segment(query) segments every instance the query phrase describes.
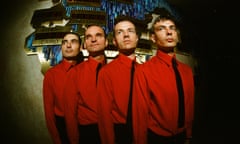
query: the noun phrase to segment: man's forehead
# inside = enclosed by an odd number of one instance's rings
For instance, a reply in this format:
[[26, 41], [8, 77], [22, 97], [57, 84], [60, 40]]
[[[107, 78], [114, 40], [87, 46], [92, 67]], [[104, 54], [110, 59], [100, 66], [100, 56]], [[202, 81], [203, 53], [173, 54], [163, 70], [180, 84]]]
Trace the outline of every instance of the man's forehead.
[[65, 35], [63, 39], [78, 39], [78, 36], [74, 34], [69, 34]]

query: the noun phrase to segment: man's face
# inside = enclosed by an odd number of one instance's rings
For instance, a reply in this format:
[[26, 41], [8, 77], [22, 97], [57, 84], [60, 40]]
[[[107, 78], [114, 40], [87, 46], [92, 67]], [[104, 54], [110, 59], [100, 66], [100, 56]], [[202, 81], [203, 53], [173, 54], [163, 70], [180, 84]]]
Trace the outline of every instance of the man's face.
[[152, 34], [151, 38], [153, 42], [154, 43], [156, 44], [158, 48], [164, 50], [164, 51], [168, 51], [172, 50], [176, 46], [179, 41], [177, 29], [174, 23], [170, 20], [162, 20], [154, 24], [154, 34]]
[[105, 35], [103, 29], [98, 26], [91, 26], [88, 28], [87, 29], [85, 33], [85, 41], [84, 46], [90, 54], [91, 56], [91, 53], [96, 53], [104, 51], [105, 47], [107, 47], [108, 43], [108, 42], [105, 37]]
[[113, 40], [113, 44], [121, 51], [121, 50], [134, 49], [137, 47], [138, 40], [138, 36], [136, 32], [135, 25], [128, 21], [122, 21], [115, 25], [114, 32], [115, 30], [115, 35]]
[[81, 49], [81, 45], [79, 39], [77, 38], [79, 37], [73, 34], [68, 34], [65, 36], [64, 37], [62, 41], [62, 54], [64, 58], [67, 58], [76, 57], [79, 53]]

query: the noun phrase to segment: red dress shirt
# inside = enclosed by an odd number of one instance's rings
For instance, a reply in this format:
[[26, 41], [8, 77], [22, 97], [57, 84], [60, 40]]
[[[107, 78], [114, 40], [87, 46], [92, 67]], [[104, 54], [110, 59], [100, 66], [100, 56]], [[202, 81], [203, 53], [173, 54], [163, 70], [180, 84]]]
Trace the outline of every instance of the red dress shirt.
[[[89, 57], [88, 60], [84, 61], [74, 68], [74, 70], [69, 73], [69, 78], [67, 82], [66, 81], [66, 85], [64, 93], [66, 100], [65, 104], [66, 116], [65, 115], [66, 119], [68, 134], [69, 138], [70, 138], [71, 144], [77, 144], [79, 140], [79, 136], [81, 139], [81, 135], [79, 135], [78, 126], [78, 124], [85, 125], [93, 124], [97, 124], [98, 123], [97, 112], [97, 96], [96, 77], [96, 73], [97, 67], [99, 63], [91, 57]], [[104, 65], [104, 62], [102, 62], [102, 65]]]
[[118, 57], [102, 68], [99, 74], [98, 82], [98, 90], [99, 94], [98, 99], [99, 113], [98, 111], [99, 117], [99, 127], [101, 139], [103, 144], [114, 144], [114, 124], [124, 124], [126, 123], [126, 119], [128, 106], [129, 95], [130, 89], [130, 73], [132, 60], [127, 57], [119, 53]]
[[63, 60], [62, 62], [55, 66], [51, 68], [45, 73], [43, 83], [43, 95], [44, 107], [46, 124], [53, 141], [54, 141], [54, 144], [61, 144], [60, 138], [55, 123], [55, 115], [59, 116], [64, 117], [64, 108], [63, 91], [65, 82], [67, 77], [67, 73], [69, 72], [72, 67], [72, 64], [68, 63], [67, 61]]
[[185, 129], [189, 138], [192, 134], [192, 125], [194, 114], [194, 82], [192, 69], [187, 65], [178, 61], [177, 61], [180, 74], [182, 78], [184, 92], [185, 106], [185, 123], [184, 128], [178, 128], [178, 95], [175, 77], [174, 71], [171, 63], [172, 57], [158, 50], [157, 55], [145, 63], [140, 66], [136, 69], [135, 74], [133, 93], [133, 124], [134, 138], [135, 144], [147, 144], [147, 129], [151, 129], [155, 133], [162, 136], [171, 136], [181, 132]]

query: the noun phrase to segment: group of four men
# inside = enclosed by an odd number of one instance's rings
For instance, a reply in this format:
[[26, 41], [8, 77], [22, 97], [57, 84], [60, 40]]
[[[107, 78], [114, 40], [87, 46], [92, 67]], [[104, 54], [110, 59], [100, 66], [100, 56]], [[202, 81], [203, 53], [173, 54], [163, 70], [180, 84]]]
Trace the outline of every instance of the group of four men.
[[156, 55], [146, 62], [142, 64], [136, 62], [135, 50], [137, 46], [140, 36], [134, 22], [130, 17], [124, 16], [117, 17], [114, 22], [113, 37], [113, 43], [118, 49], [119, 53], [115, 59], [108, 63], [104, 51], [108, 44], [107, 36], [103, 28], [97, 25], [89, 25], [84, 34], [84, 41], [83, 46], [89, 53], [88, 59], [83, 61], [78, 61], [81, 50], [81, 40], [78, 34], [73, 32], [69, 32], [63, 37], [62, 46], [62, 50], [63, 60], [57, 65], [49, 69], [44, 76], [43, 87], [43, 97], [45, 114], [47, 127], [52, 138], [54, 144], [155, 144], [180, 144], [189, 143], [192, 135], [192, 128], [194, 109], [194, 83], [192, 70], [188, 65], [184, 64], [177, 60], [177, 64], [182, 80], [184, 99], [184, 122], [182, 126], [178, 126], [179, 104], [178, 92], [172, 61], [176, 56], [174, 50], [179, 42], [179, 31], [176, 20], [168, 12], [159, 16], [153, 23], [151, 30], [151, 39], [158, 49]]

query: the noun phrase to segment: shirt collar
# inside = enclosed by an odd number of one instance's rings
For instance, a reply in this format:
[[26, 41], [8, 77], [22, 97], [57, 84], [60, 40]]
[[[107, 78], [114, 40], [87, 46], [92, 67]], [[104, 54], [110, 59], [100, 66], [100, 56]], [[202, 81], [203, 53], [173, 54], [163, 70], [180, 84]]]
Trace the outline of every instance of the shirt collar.
[[[125, 65], [128, 65], [126, 66], [131, 67], [132, 65], [132, 61], [134, 60], [132, 60], [126, 56], [120, 53], [118, 56], [119, 61]], [[134, 62], [136, 63], [136, 58], [135, 56]]]
[[100, 62], [96, 61], [93, 57], [89, 56], [87, 61], [91, 64], [89, 65], [93, 65], [93, 68], [97, 68], [98, 64], [102, 64], [102, 66], [105, 65], [105, 60], [104, 60]]
[[77, 65], [75, 64], [69, 63], [68, 61], [63, 59], [62, 62], [63, 66], [65, 71], [69, 71], [74, 65]]
[[175, 58], [176, 60], [176, 56], [175, 52], [173, 56], [169, 56], [168, 54], [163, 52], [159, 50], [157, 50], [157, 52], [156, 56], [163, 61], [168, 65], [172, 65], [172, 59]]

